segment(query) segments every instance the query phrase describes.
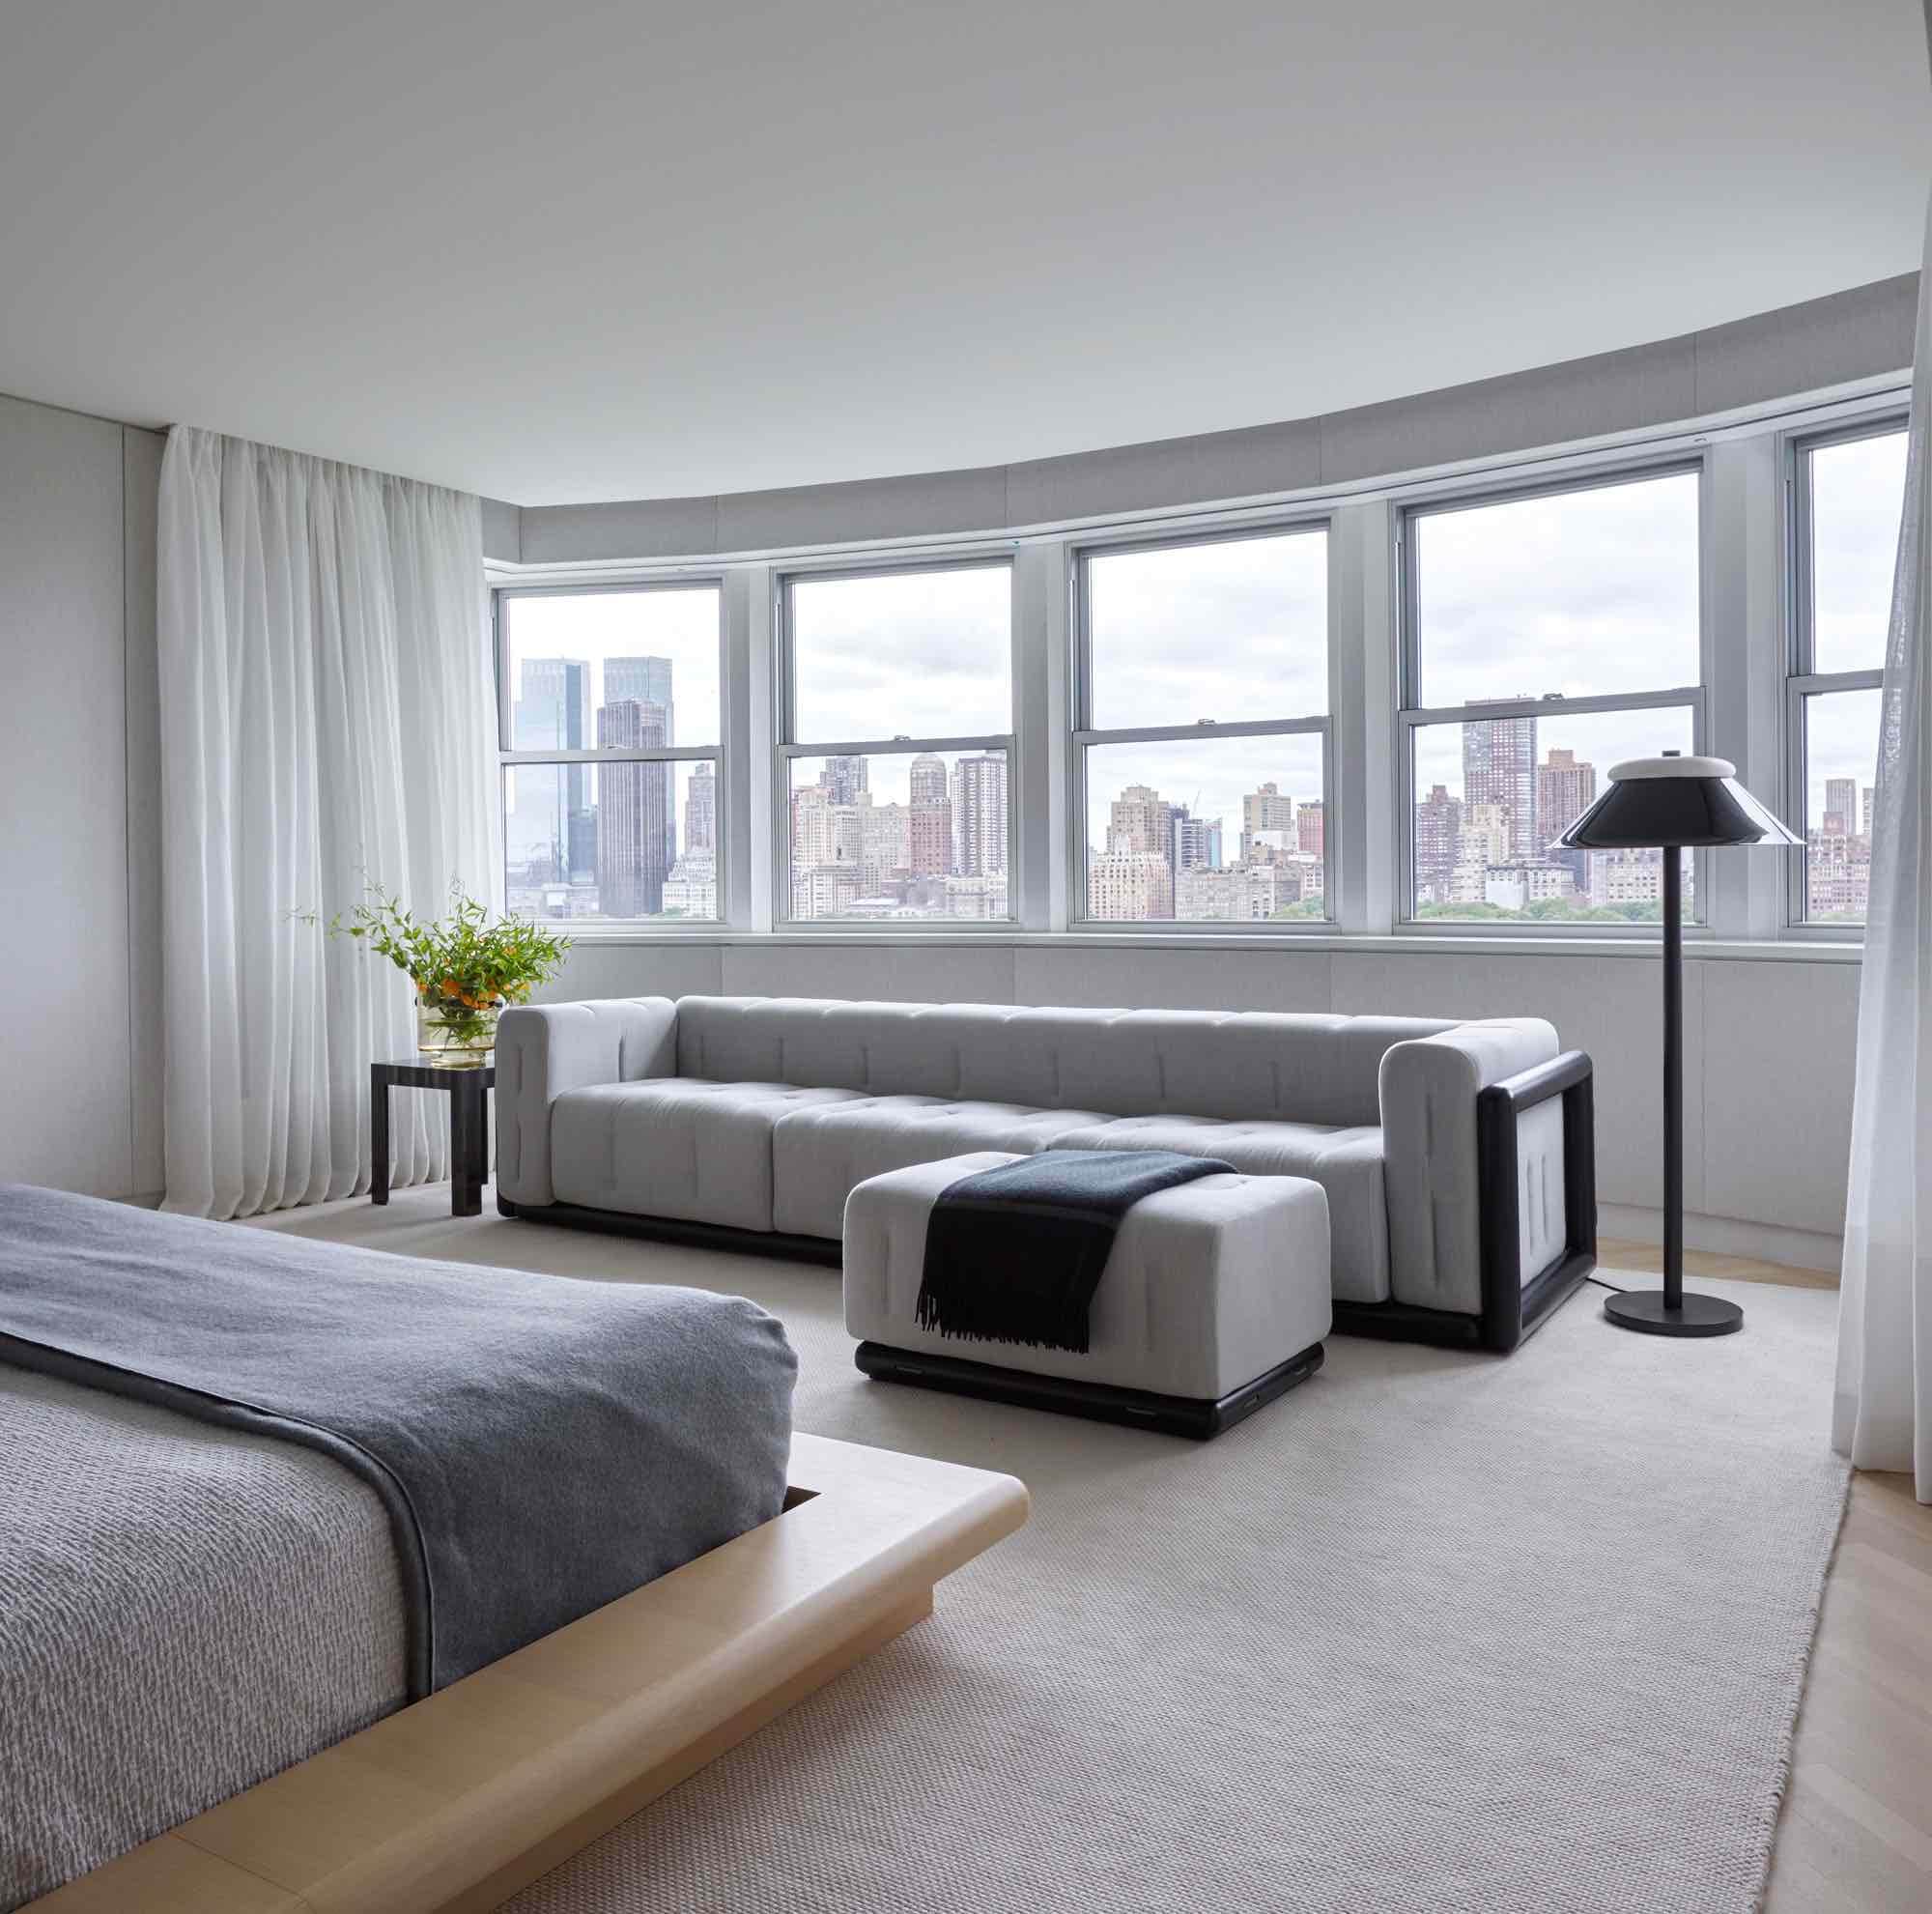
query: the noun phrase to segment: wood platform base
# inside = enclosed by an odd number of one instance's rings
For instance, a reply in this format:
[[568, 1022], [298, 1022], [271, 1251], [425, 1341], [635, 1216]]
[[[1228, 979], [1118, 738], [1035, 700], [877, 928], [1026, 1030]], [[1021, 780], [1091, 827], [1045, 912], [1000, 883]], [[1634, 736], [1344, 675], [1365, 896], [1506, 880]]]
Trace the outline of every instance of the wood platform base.
[[798, 1434], [794, 1437], [789, 1505], [773, 1521], [270, 1779], [30, 1904], [43, 1914], [483, 1914], [931, 1612], [933, 1584], [1023, 1525], [1029, 1504], [1014, 1477]]

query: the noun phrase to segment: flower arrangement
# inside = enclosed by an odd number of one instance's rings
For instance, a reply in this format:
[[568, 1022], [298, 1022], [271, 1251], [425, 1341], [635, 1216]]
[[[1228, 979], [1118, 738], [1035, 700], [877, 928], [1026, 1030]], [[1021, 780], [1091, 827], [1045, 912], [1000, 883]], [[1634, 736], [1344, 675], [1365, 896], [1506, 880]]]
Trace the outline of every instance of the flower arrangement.
[[330, 922], [328, 934], [355, 937], [408, 975], [417, 991], [418, 1049], [438, 1061], [480, 1063], [494, 1045], [498, 1013], [507, 1004], [526, 1002], [533, 987], [555, 976], [570, 946], [568, 937], [546, 931], [528, 920], [507, 917], [492, 922], [485, 904], [467, 896], [460, 883], [452, 886], [450, 912], [437, 921], [421, 922], [395, 898], [374, 885], [353, 911]]

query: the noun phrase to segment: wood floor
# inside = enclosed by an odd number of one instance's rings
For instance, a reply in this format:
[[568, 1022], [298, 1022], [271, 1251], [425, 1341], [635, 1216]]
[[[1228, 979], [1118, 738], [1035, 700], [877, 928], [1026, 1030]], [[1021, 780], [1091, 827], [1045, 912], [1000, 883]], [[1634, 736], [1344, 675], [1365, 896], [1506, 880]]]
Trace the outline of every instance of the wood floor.
[[[1764, 1914], [1925, 1914], [1932, 1909], [1932, 1507], [1917, 1503], [1909, 1476], [1862, 1473], [1854, 1476], [1848, 1512], [1830, 1572], [1794, 1747], [1792, 1774], [1780, 1815]], [[1788, 1269], [1743, 1258], [1686, 1252], [1687, 1274], [1833, 1289], [1834, 1273]], [[1599, 1247], [1607, 1268], [1641, 1271], [1660, 1268], [1656, 1246], [1605, 1240]]]

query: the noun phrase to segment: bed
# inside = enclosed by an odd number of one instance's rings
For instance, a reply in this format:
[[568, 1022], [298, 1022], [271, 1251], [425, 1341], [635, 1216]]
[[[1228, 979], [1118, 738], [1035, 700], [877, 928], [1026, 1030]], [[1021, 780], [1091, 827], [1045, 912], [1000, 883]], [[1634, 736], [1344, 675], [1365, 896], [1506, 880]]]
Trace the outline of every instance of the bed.
[[[422, 1263], [0, 1187], [0, 1907], [280, 1910], [282, 1914], [486, 1908], [929, 1610], [933, 1582], [1024, 1520], [1025, 1491], [1008, 1478], [798, 1437], [788, 1430], [792, 1357], [773, 1321], [741, 1299]], [[595, 1334], [558, 1328], [573, 1388], [554, 1390], [536, 1419], [569, 1448], [573, 1414], [599, 1432], [573, 1481], [485, 1378], [458, 1387], [429, 1369], [406, 1321], [370, 1339], [434, 1400], [471, 1396], [539, 1461], [526, 1507], [516, 1503], [528, 1453], [498, 1471], [431, 1453], [436, 1478], [406, 1480], [404, 1500], [432, 1509], [414, 1545], [399, 1538], [396, 1500], [327, 1440], [289, 1439], [287, 1402], [211, 1390], [191, 1360], [227, 1333], [146, 1319], [194, 1315], [197, 1270], [217, 1253], [251, 1261], [292, 1294], [300, 1327], [241, 1341], [329, 1343], [327, 1283], [377, 1284], [429, 1311], [578, 1307]], [[579, 1548], [570, 1589], [519, 1557], [515, 1540], [554, 1502], [606, 1536]], [[469, 1470], [471, 1509], [432, 1507]], [[119, 1363], [131, 1340], [152, 1373]], [[552, 1368], [523, 1336], [526, 1368]]]

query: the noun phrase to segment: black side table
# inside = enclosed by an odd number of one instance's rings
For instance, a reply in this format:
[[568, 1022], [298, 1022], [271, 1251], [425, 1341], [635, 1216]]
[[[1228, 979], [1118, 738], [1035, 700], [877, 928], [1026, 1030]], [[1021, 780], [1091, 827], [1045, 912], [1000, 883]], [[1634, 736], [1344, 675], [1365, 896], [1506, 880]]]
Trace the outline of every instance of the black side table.
[[453, 1216], [469, 1216], [481, 1214], [481, 1191], [488, 1175], [488, 1093], [495, 1085], [495, 1067], [436, 1067], [406, 1061], [374, 1063], [371, 1068], [371, 1130], [372, 1165], [370, 1200], [382, 1206], [388, 1202], [389, 1144], [388, 1092], [397, 1085], [450, 1093], [450, 1157]]

